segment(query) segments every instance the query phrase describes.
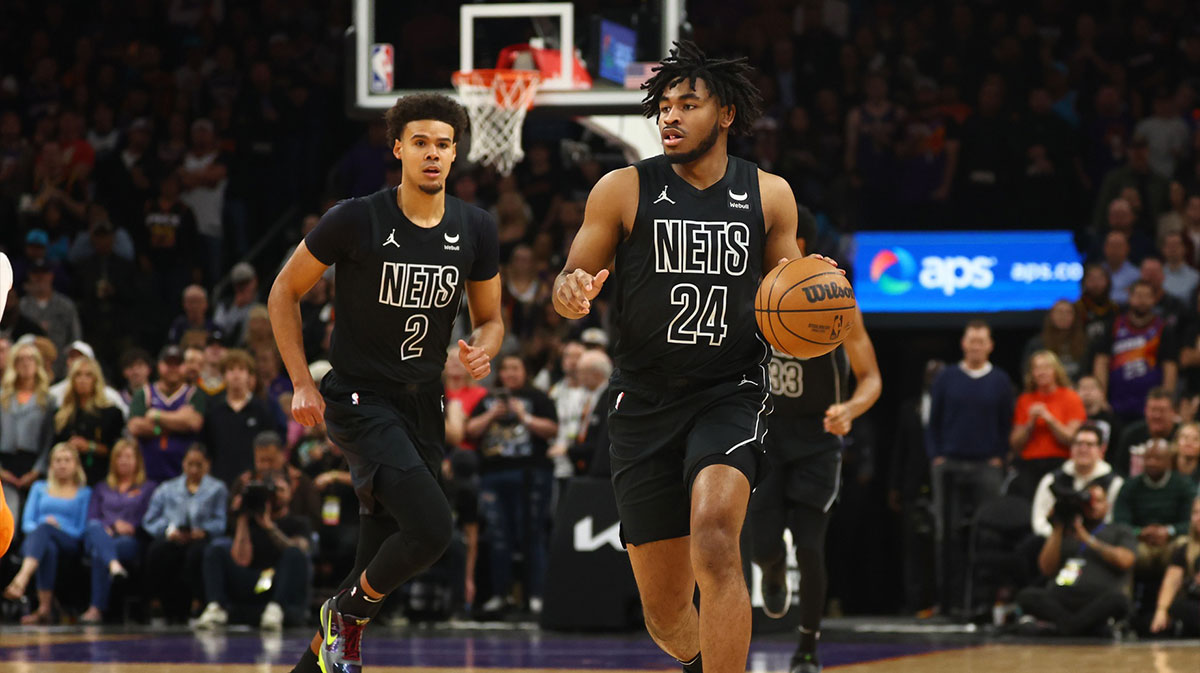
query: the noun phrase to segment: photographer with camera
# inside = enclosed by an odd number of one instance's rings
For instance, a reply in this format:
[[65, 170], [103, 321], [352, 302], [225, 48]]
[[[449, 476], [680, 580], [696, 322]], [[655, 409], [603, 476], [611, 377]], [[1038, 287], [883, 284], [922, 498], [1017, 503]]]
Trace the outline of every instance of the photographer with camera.
[[247, 483], [241, 493], [233, 498], [234, 535], [231, 544], [214, 544], [206, 550], [203, 563], [204, 587], [208, 604], [195, 624], [196, 628], [212, 628], [228, 623], [230, 611], [240, 614], [251, 614], [261, 606], [260, 627], [265, 630], [279, 631], [286, 623], [301, 624], [305, 621], [312, 570], [308, 554], [311, 536], [311, 524], [305, 516], [289, 515], [290, 483], [284, 473], [274, 472]]
[[[1086, 423], [1074, 432], [1070, 448], [1070, 459], [1060, 467], [1042, 478], [1035, 493], [1032, 505], [1032, 530], [1039, 536], [1045, 538], [1051, 535], [1053, 526], [1048, 518], [1060, 498], [1076, 495], [1081, 497], [1090, 485], [1102, 486], [1107, 495], [1106, 518], [1111, 522], [1111, 512], [1124, 481], [1103, 458], [1107, 448], [1103, 430], [1097, 425]], [[1061, 516], [1065, 510], [1060, 507], [1056, 509]]]
[[[1110, 508], [1107, 491], [1100, 483], [1091, 483], [1080, 496], [1065, 495], [1055, 505], [1051, 513], [1052, 529], [1039, 554], [1038, 565], [1040, 572], [1053, 580], [1048, 587], [1028, 587], [1017, 594], [1016, 601], [1026, 615], [1021, 620], [1035, 634], [1073, 636], [1093, 634], [1106, 626], [1109, 620], [1121, 620], [1130, 612], [1131, 604], [1128, 594], [1135, 558], [1136, 537], [1131, 529], [1122, 524], [1106, 523]], [[1089, 440], [1088, 433], [1081, 428], [1075, 439]]]

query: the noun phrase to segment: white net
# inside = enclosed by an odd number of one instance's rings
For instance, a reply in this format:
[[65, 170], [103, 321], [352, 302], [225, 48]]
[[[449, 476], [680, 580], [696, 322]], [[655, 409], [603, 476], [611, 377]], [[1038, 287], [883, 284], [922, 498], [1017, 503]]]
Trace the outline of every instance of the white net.
[[494, 166], [503, 175], [510, 174], [514, 166], [522, 160], [524, 155], [521, 141], [523, 123], [541, 79], [538, 71], [500, 70], [475, 70], [468, 72], [455, 72], [453, 79], [461, 100], [470, 115], [471, 127], [471, 145], [467, 160]]

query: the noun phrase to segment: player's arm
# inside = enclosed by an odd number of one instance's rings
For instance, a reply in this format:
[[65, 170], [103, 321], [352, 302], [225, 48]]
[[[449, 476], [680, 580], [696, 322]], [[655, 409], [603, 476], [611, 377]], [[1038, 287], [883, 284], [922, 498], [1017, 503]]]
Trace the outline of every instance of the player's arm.
[[759, 185], [766, 231], [766, 240], [763, 264], [764, 272], [775, 267], [783, 260], [793, 260], [803, 256], [796, 242], [798, 211], [793, 193], [787, 181], [776, 175], [759, 170]]
[[865, 413], [879, 398], [882, 388], [882, 380], [873, 345], [866, 330], [861, 313], [856, 307], [855, 312], [856, 323], [847, 336], [843, 345], [846, 350], [856, 381], [855, 391], [850, 399], [843, 403], [831, 406], [826, 412], [824, 423], [826, 431], [841, 436], [849, 433], [853, 420]]
[[600, 292], [622, 236], [624, 223], [632, 220], [636, 213], [639, 182], [636, 167], [627, 167], [609, 173], [600, 179], [589, 195], [585, 210], [584, 221], [572, 244], [564, 269], [555, 280], [552, 296], [555, 310], [564, 317], [577, 320], [590, 312], [590, 303]]
[[504, 337], [504, 329], [501, 304], [501, 276], [497, 273], [492, 279], [481, 281], [467, 281], [466, 288], [469, 311], [473, 327], [473, 331], [468, 340], [459, 342], [459, 357], [464, 366], [474, 379], [479, 380], [490, 374], [490, 360], [498, 353]]
[[269, 296], [268, 305], [270, 320], [280, 354], [294, 387], [292, 407], [293, 417], [302, 425], [310, 427], [322, 422], [325, 405], [309, 371], [303, 345], [299, 299], [311, 289], [328, 267], [317, 259], [308, 249], [305, 241], [301, 241], [273, 283]]

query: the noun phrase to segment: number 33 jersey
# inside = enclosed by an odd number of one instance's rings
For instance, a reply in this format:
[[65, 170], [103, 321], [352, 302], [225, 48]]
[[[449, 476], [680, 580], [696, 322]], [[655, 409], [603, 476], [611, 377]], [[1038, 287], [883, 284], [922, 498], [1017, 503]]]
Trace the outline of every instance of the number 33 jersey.
[[638, 210], [630, 235], [618, 245], [616, 257], [616, 306], [618, 334], [613, 356], [620, 371], [637, 375], [691, 377], [714, 380], [732, 378], [764, 364], [770, 351], [758, 331], [753, 311], [755, 294], [761, 279], [766, 236], [756, 164], [730, 156], [724, 178], [701, 191], [677, 175], [662, 155], [636, 163], [639, 181]]
[[322, 264], [335, 265], [334, 325], [330, 358], [334, 371], [349, 380], [420, 384], [439, 380], [444, 367], [446, 352], [466, 281], [488, 281], [498, 274], [497, 228], [490, 214], [447, 194], [443, 219], [433, 228], [420, 228], [406, 217], [397, 203], [397, 188], [389, 188], [368, 196], [341, 201], [328, 211], [305, 240], [307, 248]]

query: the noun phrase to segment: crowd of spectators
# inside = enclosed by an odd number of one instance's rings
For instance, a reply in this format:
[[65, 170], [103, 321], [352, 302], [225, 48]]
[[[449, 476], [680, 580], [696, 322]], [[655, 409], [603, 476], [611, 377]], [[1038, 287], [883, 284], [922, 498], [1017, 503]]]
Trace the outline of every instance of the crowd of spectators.
[[[88, 622], [113, 615], [110, 587], [132, 573], [146, 577], [146, 614], [213, 625], [249, 616], [269, 628], [302, 619], [310, 589], [334, 586], [352, 564], [357, 508], [344, 459], [319, 428], [308, 431], [290, 419], [290, 391], [261, 301], [289, 247], [337, 199], [365, 195], [400, 179], [381, 120], [354, 123], [343, 115], [344, 35], [349, 1], [253, 0], [73, 4], [16, 0], [0, 8], [0, 244], [14, 261], [16, 285], [0, 324], [0, 483], [23, 526], [19, 552], [0, 563], [8, 599], [27, 599], [26, 622], [50, 622], [56, 601]], [[734, 138], [731, 151], [785, 177], [821, 226], [809, 249], [847, 260], [857, 229], [1048, 228], [1073, 230], [1088, 263], [1079, 300], [1052, 307], [1019, 372], [994, 369], [987, 324], [965, 330], [963, 366], [949, 365], [906, 415], [909, 449], [894, 492], [909, 523], [933, 467], [942, 606], [959, 605], [968, 582], [952, 576], [968, 541], [960, 522], [1003, 490], [1029, 505], [1029, 575], [1059, 570], [1050, 546], [1125, 545], [1129, 538], [1049, 522], [1057, 484], [1092, 496], [1079, 519], [1129, 527], [1142, 594], [1124, 592], [1148, 611], [1195, 598], [1200, 522], [1180, 504], [1199, 476], [1200, 430], [1192, 422], [1200, 401], [1200, 131], [1200, 15], [1193, 3], [1165, 0], [1100, 8], [1081, 2], [927, 3], [762, 0], [751, 4], [689, 1], [689, 28], [709, 52], [749, 56], [767, 109], [751, 137]], [[587, 321], [567, 324], [549, 303], [551, 283], [582, 221], [587, 191], [620, 155], [579, 130], [530, 125], [525, 159], [509, 177], [460, 159], [450, 176], [449, 193], [492, 212], [499, 228], [507, 335], [494, 380], [474, 385], [448, 357], [446, 488], [458, 514], [448, 604], [501, 613], [516, 606], [539, 610], [553, 498], [572, 476], [607, 472], [603, 414], [611, 306], [602, 294]], [[301, 301], [306, 355], [321, 370], [333, 321], [333, 276], [322, 279]], [[427, 39], [397, 43], [397, 85], [432, 72]], [[405, 18], [408, 36], [455, 8], [424, 5]], [[90, 564], [90, 596], [57, 567], [80, 559]], [[1044, 595], [1015, 601], [1050, 623]], [[1153, 615], [1155, 631], [1178, 627], [1172, 617]], [[291, 241], [263, 237], [281, 221]], [[54, 593], [59, 579], [76, 594]]]

